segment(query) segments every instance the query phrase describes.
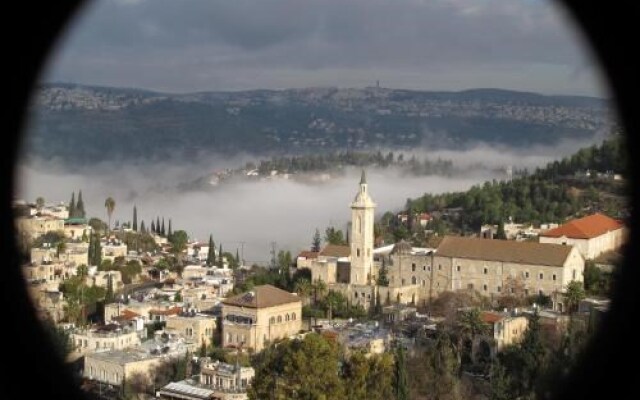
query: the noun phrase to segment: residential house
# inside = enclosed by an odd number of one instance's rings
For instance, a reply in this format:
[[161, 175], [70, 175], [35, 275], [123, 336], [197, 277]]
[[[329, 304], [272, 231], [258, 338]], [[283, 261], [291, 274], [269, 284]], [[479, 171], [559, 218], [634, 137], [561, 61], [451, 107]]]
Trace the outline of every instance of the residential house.
[[545, 231], [540, 234], [539, 239], [540, 243], [548, 243], [575, 246], [586, 260], [591, 260], [596, 258], [603, 253], [619, 249], [626, 242], [627, 231], [623, 224], [619, 221], [602, 214], [597, 213], [581, 218], [572, 220], [556, 228]]
[[251, 348], [255, 351], [261, 351], [267, 344], [279, 339], [286, 338], [299, 332], [302, 328], [302, 302], [298, 296], [270, 285], [256, 286], [252, 291], [241, 294], [222, 301], [223, 347], [236, 347]]

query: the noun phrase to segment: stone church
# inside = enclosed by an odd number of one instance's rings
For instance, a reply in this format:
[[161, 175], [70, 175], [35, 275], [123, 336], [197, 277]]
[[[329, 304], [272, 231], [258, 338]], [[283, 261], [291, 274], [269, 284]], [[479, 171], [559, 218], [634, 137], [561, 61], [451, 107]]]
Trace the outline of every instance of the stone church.
[[[374, 214], [376, 205], [369, 194], [365, 172], [363, 171], [356, 196], [351, 204], [351, 241], [348, 246], [328, 245], [318, 253], [304, 252], [297, 259], [298, 268], [310, 268], [313, 281], [322, 280], [327, 284], [327, 289], [342, 292], [353, 305], [360, 304], [366, 309], [375, 304], [376, 298], [382, 303], [425, 304], [443, 291], [474, 290], [487, 297], [496, 297], [505, 294], [526, 295], [541, 294], [550, 295], [554, 300], [554, 307], [562, 309], [562, 296], [556, 296], [563, 292], [570, 281], [583, 281], [584, 259], [575, 246], [532, 242], [522, 242], [454, 236], [444, 236], [436, 247], [414, 247], [404, 241], [382, 248], [374, 249]], [[378, 279], [381, 269], [385, 269], [388, 283], [378, 286]]]

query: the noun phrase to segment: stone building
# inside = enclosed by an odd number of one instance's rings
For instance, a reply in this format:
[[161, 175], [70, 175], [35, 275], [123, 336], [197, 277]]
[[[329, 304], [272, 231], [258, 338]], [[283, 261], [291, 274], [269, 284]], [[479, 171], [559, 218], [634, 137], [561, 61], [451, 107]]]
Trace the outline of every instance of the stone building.
[[622, 223], [616, 220], [602, 214], [597, 213], [578, 219], [572, 220], [554, 229], [548, 230], [540, 234], [539, 239], [540, 243], [549, 243], [575, 246], [580, 252], [585, 259], [590, 260], [597, 258], [600, 254], [610, 251], [619, 249], [625, 242], [627, 234], [626, 229]]
[[235, 347], [250, 348], [256, 351], [262, 350], [268, 343], [297, 334], [302, 328], [302, 303], [300, 297], [270, 285], [256, 286], [252, 291], [241, 294], [222, 301], [222, 313], [223, 325], [222, 330], [224, 347]]

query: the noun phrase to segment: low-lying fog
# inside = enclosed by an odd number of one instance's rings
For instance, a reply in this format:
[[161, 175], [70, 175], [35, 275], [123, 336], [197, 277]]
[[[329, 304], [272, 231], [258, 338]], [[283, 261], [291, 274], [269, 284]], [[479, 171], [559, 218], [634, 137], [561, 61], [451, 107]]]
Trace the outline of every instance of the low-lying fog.
[[[34, 161], [24, 162], [18, 172], [17, 198], [33, 201], [41, 195], [47, 203], [60, 202], [68, 203], [72, 192], [81, 190], [88, 216], [108, 220], [104, 202], [109, 195], [117, 202], [111, 222], [132, 220], [133, 205], [137, 205], [138, 225], [143, 219], [147, 228], [156, 216], [164, 217], [166, 226], [171, 217], [173, 230], [185, 229], [193, 239], [206, 241], [212, 233], [216, 244], [221, 243], [225, 251], [242, 251], [246, 263], [266, 263], [270, 258], [271, 242], [276, 242], [276, 250], [287, 249], [295, 254], [301, 250], [309, 248], [316, 228], [323, 232], [329, 224], [344, 230], [350, 218], [349, 205], [358, 190], [360, 170], [352, 169], [344, 175], [321, 184], [308, 184], [282, 179], [224, 184], [212, 190], [181, 192], [176, 189], [177, 185], [205, 175], [217, 168], [237, 168], [252, 158], [245, 156], [226, 159], [216, 156], [209, 160], [190, 163], [172, 162], [160, 165], [98, 165], [73, 170], [51, 162]], [[376, 217], [387, 211], [397, 211], [403, 207], [407, 199], [430, 193], [466, 190], [473, 185], [492, 179], [504, 179], [505, 173], [495, 169], [511, 165], [514, 169], [533, 168], [572, 153], [586, 143], [567, 143], [553, 148], [536, 148], [523, 152], [484, 147], [462, 152], [448, 151], [435, 151], [425, 155], [433, 161], [439, 157], [452, 160], [455, 166], [462, 167], [481, 163], [488, 168], [475, 168], [473, 173], [451, 178], [436, 176], [417, 177], [402, 175], [398, 169], [367, 169], [370, 194], [377, 204]]]

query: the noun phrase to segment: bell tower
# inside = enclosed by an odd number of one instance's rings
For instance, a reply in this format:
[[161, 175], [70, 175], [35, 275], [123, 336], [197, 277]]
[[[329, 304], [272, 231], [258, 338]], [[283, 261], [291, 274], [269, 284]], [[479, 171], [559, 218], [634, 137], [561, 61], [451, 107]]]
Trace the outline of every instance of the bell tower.
[[373, 266], [374, 221], [374, 210], [376, 205], [372, 200], [368, 193], [368, 188], [365, 171], [363, 169], [359, 186], [359, 190], [351, 204], [352, 215], [351, 244], [351, 260], [350, 283], [355, 284], [366, 285], [371, 283]]

